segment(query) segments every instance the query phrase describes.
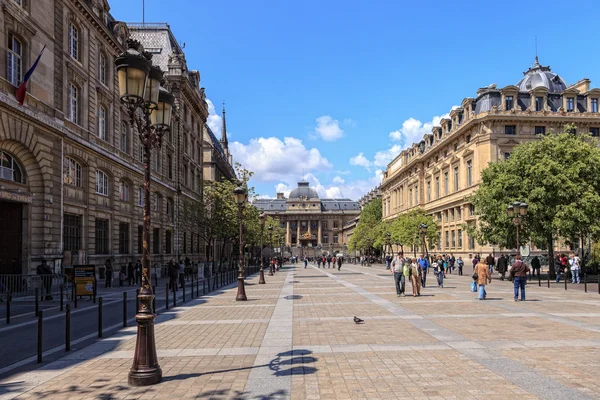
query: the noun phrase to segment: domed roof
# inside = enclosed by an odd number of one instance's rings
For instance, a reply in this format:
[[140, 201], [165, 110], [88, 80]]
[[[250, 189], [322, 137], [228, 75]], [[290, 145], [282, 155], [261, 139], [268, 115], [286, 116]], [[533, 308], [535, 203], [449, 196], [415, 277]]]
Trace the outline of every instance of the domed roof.
[[559, 76], [551, 72], [550, 66], [541, 66], [536, 55], [535, 63], [528, 71], [524, 72], [524, 76], [516, 85], [519, 89], [520, 92], [527, 92], [541, 86], [548, 88], [549, 93], [562, 93], [567, 87], [566, 82]]
[[298, 186], [296, 189], [292, 190], [289, 196], [289, 199], [318, 199], [319, 197], [316, 191], [308, 186], [310, 182], [302, 181], [298, 182]]

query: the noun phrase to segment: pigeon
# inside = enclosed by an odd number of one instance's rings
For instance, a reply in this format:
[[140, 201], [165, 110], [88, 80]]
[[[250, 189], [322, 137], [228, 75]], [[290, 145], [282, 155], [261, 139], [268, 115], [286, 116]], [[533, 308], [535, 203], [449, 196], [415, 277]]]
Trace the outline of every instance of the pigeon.
[[363, 323], [365, 321], [355, 316], [354, 317], [354, 322], [357, 324]]

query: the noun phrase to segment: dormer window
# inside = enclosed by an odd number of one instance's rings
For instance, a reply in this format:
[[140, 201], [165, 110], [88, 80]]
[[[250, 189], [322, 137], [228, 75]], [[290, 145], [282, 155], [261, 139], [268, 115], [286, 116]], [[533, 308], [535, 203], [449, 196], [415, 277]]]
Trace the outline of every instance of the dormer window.
[[592, 100], [591, 98], [591, 112], [598, 113], [598, 100], [597, 98], [593, 98]]
[[568, 97], [567, 100], [566, 111], [569, 112], [573, 112], [574, 110], [574, 98], [572, 97]]
[[514, 103], [513, 100], [513, 96], [506, 96], [505, 101], [505, 110], [512, 110], [513, 108]]
[[447, 132], [450, 132], [452, 129], [452, 121], [449, 121], [447, 125]]
[[538, 111], [542, 111], [543, 109], [543, 97], [536, 97], [535, 100], [535, 110]]

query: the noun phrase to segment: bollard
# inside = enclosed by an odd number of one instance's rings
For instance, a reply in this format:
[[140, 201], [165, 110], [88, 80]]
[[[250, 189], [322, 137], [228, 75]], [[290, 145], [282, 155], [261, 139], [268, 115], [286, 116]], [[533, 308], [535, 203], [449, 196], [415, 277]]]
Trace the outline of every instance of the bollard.
[[207, 294], [206, 293], [206, 279], [203, 279], [203, 295]]
[[75, 293], [74, 298], [74, 308], [78, 308], [78, 297], [76, 293], [76, 291], [73, 293]]
[[548, 271], [547, 280], [547, 287], [550, 288], [550, 274]]
[[71, 313], [70, 304], [66, 305], [65, 332], [65, 351], [70, 351], [71, 347]]
[[566, 273], [565, 272], [564, 282], [565, 290], [567, 290], [567, 283], [568, 279], [567, 278], [568, 274]]
[[64, 300], [63, 302], [64, 296], [63, 290], [64, 292], [64, 287], [61, 283], [60, 288], [60, 309], [61, 313], [63, 310], [63, 306]]
[[152, 287], [154, 298], [153, 296], [152, 305], [152, 312], [155, 313], [156, 313], [156, 286], [154, 286]]
[[126, 327], [127, 325], [127, 292], [123, 292], [123, 327]]
[[103, 318], [103, 309], [102, 304], [103, 306], [103, 301], [102, 297], [99, 297], [98, 300], [98, 338], [102, 338], [103, 330], [102, 326]]
[[191, 288], [190, 287], [191, 294], [191, 299], [194, 299], [194, 279], [192, 275], [190, 284]]
[[6, 310], [6, 323], [9, 324], [10, 324], [10, 309], [11, 297], [13, 297], [9, 294], [7, 295]]
[[35, 317], [38, 317], [39, 313], [39, 289], [37, 288], [35, 288]]
[[176, 297], [177, 291], [176, 293], [177, 282], [175, 282], [175, 284], [173, 286], [173, 307], [176, 307], [176, 299], [177, 295]]
[[185, 290], [185, 286], [186, 288], [185, 281], [184, 284], [182, 286], [182, 292], [183, 290], [182, 296], [183, 294], [182, 302], [185, 303], [186, 301]]
[[598, 279], [597, 281], [598, 283], [597, 287], [598, 285], [598, 294], [600, 294], [600, 272], [598, 275]]
[[136, 289], [136, 305], [135, 312], [137, 313], [139, 310], [139, 297], [140, 289]]
[[584, 292], [587, 293], [587, 273], [584, 273]]
[[538, 286], [541, 287], [541, 274], [538, 270]]
[[165, 309], [168, 310], [169, 308], [169, 285], [167, 282], [166, 287], [166, 296]]
[[37, 363], [42, 363], [42, 348], [43, 326], [43, 312], [39, 310], [38, 317], [38, 327], [37, 332], [38, 336], [37, 345]]

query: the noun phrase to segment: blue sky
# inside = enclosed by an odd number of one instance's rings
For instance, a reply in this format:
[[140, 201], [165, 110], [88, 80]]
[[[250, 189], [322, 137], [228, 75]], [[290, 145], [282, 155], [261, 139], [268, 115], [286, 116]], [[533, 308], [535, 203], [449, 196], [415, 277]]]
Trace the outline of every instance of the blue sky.
[[[585, 0], [576, 2], [553, 1], [533, 2], [508, 0], [495, 2], [454, 1], [312, 0], [225, 0], [209, 2], [196, 0], [146, 0], [146, 22], [168, 22], [180, 43], [184, 43], [188, 68], [201, 71], [201, 83], [213, 105], [211, 112], [220, 113], [222, 100], [226, 100], [229, 140], [234, 159], [255, 172], [253, 184], [259, 194], [274, 197], [277, 190], [288, 191], [304, 176], [321, 196], [358, 198], [377, 184], [386, 165], [400, 150], [431, 130], [431, 125], [466, 97], [475, 97], [476, 89], [496, 82], [500, 87], [517, 83], [534, 60], [536, 35], [540, 61], [571, 84], [585, 77], [591, 79], [593, 88], [600, 83], [597, 18], [600, 6], [598, 1]], [[116, 19], [131, 22], [141, 22], [143, 0], [111, 0], [111, 12]], [[220, 132], [220, 118], [213, 114], [208, 122]]]

